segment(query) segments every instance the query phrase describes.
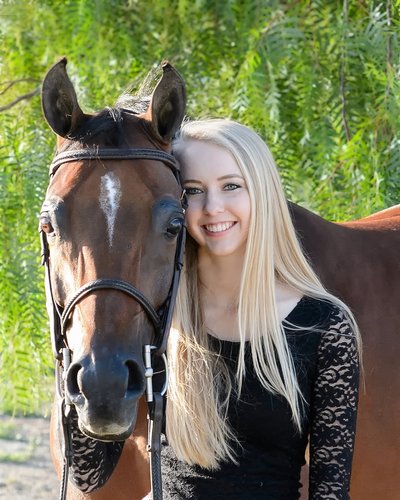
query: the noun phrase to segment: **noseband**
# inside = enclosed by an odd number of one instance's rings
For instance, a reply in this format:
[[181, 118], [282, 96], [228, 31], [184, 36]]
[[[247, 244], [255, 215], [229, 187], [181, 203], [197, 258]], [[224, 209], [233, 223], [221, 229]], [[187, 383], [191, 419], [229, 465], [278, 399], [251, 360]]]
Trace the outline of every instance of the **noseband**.
[[[46, 234], [40, 228], [42, 265], [46, 267], [46, 280], [52, 303], [53, 314], [51, 325], [51, 337], [53, 353], [57, 361], [57, 389], [60, 399], [60, 413], [62, 420], [64, 465], [59, 498], [63, 500], [66, 496], [68, 477], [68, 469], [72, 462], [72, 451], [69, 415], [72, 404], [64, 387], [66, 374], [71, 361], [71, 352], [68, 345], [66, 333], [69, 320], [77, 303], [89, 294], [101, 289], [115, 290], [124, 293], [138, 302], [152, 323], [155, 335], [153, 344], [144, 346], [144, 360], [146, 384], [146, 399], [148, 404], [149, 434], [147, 447], [151, 458], [150, 468], [153, 500], [162, 500], [160, 449], [160, 438], [163, 415], [163, 397], [167, 388], [168, 376], [165, 352], [182, 267], [185, 242], [185, 227], [183, 226], [178, 236], [174, 266], [174, 272], [167, 298], [158, 312], [141, 291], [128, 282], [115, 279], [97, 279], [85, 284], [75, 292], [62, 309], [55, 300], [51, 284], [50, 265], [50, 252]], [[60, 152], [56, 155], [50, 167], [50, 177], [54, 176], [61, 165], [77, 161], [96, 160], [135, 160], [140, 159], [158, 161], [170, 168], [181, 187], [180, 172], [175, 158], [170, 154], [161, 150], [145, 148], [111, 149], [90, 148]], [[152, 355], [162, 356], [165, 366], [165, 382], [161, 392], [153, 392], [153, 380]], [[186, 208], [186, 197], [183, 189], [181, 199], [183, 212]]]

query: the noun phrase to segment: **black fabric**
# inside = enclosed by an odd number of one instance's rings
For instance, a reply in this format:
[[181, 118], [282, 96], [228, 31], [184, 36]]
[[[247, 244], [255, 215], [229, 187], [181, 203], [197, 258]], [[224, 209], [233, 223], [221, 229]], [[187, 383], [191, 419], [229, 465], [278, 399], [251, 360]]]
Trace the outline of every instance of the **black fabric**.
[[93, 492], [102, 487], [107, 482], [114, 470], [122, 453], [124, 442], [117, 441], [111, 442], [104, 442], [94, 439], [88, 437], [81, 432], [78, 426], [78, 416], [75, 409], [73, 408], [70, 415], [70, 424], [72, 448], [73, 452], [72, 463], [70, 467], [70, 476], [71, 480], [78, 489], [86, 494]]
[[[350, 498], [348, 493], [355, 429], [358, 388], [358, 362], [355, 336], [344, 313], [333, 304], [310, 298], [304, 297], [286, 319], [285, 330], [295, 364], [299, 384], [306, 402], [303, 406], [302, 420], [303, 424], [302, 433], [298, 432], [292, 420], [290, 407], [284, 398], [271, 394], [262, 387], [254, 373], [248, 347], [246, 357], [246, 378], [239, 401], [232, 398], [229, 410], [229, 421], [240, 441], [241, 446], [236, 447], [239, 466], [232, 463], [223, 463], [218, 471], [209, 471], [196, 466], [190, 466], [178, 460], [164, 437], [163, 443], [162, 466], [165, 499], [234, 500], [294, 500], [299, 498], [300, 472], [309, 435], [311, 448], [310, 465], [310, 500], [344, 500]], [[238, 343], [214, 339], [215, 348], [224, 356], [227, 364], [234, 372], [239, 349]], [[288, 322], [303, 327], [300, 331], [291, 331]]]

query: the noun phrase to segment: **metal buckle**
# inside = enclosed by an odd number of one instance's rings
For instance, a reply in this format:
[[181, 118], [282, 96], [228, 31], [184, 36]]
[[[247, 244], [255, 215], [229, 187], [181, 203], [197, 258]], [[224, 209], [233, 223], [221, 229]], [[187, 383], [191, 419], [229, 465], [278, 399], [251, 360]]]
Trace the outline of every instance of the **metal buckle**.
[[[146, 400], [149, 404], [154, 401], [153, 383], [153, 379], [154, 371], [152, 365], [152, 359], [151, 352], [157, 350], [157, 346], [151, 345], [144, 345], [144, 363], [145, 367], [146, 389]], [[160, 356], [163, 360], [165, 369], [165, 379], [164, 384], [160, 392], [161, 396], [165, 396], [168, 386], [168, 366], [167, 359], [165, 353]]]

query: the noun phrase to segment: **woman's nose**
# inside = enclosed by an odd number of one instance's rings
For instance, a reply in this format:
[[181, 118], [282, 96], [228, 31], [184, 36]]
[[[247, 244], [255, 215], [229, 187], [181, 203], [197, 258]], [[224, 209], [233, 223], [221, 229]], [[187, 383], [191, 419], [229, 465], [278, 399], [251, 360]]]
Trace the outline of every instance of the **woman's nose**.
[[218, 193], [208, 192], [205, 199], [204, 210], [206, 213], [212, 215], [217, 213], [221, 213], [225, 211], [224, 203], [221, 197]]

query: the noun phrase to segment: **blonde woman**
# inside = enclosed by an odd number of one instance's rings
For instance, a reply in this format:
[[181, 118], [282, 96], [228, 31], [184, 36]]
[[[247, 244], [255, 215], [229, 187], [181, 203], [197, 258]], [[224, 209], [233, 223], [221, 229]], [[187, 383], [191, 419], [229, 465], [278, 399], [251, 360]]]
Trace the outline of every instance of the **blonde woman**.
[[184, 268], [169, 345], [170, 381], [166, 411], [166, 439], [163, 450], [164, 496], [168, 499], [188, 499], [293, 500], [299, 498], [299, 480], [307, 443], [310, 438], [310, 499], [348, 499], [356, 419], [359, 371], [359, 334], [352, 315], [347, 306], [324, 289], [302, 252], [291, 221], [276, 165], [266, 145], [256, 133], [233, 121], [216, 119], [188, 122], [183, 126], [173, 148], [181, 163], [183, 183], [188, 196], [187, 225], [189, 235]]

